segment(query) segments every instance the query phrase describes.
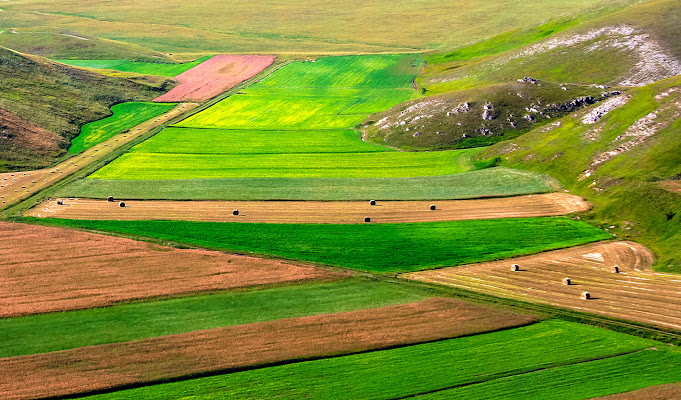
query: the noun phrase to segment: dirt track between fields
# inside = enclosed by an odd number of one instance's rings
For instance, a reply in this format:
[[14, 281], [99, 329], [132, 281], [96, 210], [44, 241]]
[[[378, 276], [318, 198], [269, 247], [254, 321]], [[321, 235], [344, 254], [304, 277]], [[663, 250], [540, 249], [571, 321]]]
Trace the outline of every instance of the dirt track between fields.
[[[405, 274], [400, 277], [465, 289], [497, 296], [548, 304], [576, 310], [594, 313], [681, 330], [681, 276], [650, 271], [654, 258], [651, 252], [641, 245], [630, 242], [602, 242], [568, 249], [546, 252], [536, 255], [500, 261]], [[581, 300], [580, 295], [586, 291], [594, 297], [590, 300]], [[562, 279], [568, 277], [572, 282], [570, 286], [563, 285]], [[511, 264], [519, 264], [520, 271], [511, 271]], [[621, 273], [612, 273], [610, 268], [616, 264]]]
[[[126, 207], [118, 207], [118, 201], [112, 202], [101, 200], [72, 198], [63, 200], [64, 205], [58, 205], [56, 199], [51, 199], [26, 212], [28, 216], [98, 220], [174, 220], [230, 222], [291, 223], [362, 223], [367, 215], [375, 223], [388, 223], [446, 221], [499, 218], [553, 216], [588, 210], [589, 205], [579, 197], [565, 193], [551, 193], [503, 198], [439, 201], [434, 202], [420, 201], [380, 201], [373, 207], [366, 201], [362, 202], [352, 201], [343, 202], [297, 201], [125, 201]], [[235, 209], [239, 210], [239, 216], [232, 215]], [[436, 205], [436, 210], [428, 209], [431, 204]]]
[[133, 240], [58, 228], [0, 222], [0, 317], [4, 317], [106, 306], [123, 301], [217, 290], [222, 290], [313, 279], [324, 280], [340, 279], [346, 275], [307, 266], [300, 266], [284, 262], [203, 250], [171, 248]]
[[535, 321], [534, 317], [496, 310], [451, 299], [435, 298], [420, 302], [381, 308], [280, 320], [192, 332], [131, 342], [86, 347], [70, 350], [0, 359], [0, 376], [11, 377], [0, 381], [0, 393], [3, 399], [28, 399], [81, 393], [202, 373], [223, 372], [233, 369], [296, 360], [351, 353], [472, 334], [527, 324]]
[[182, 103], [166, 113], [144, 122], [130, 129], [128, 133], [119, 134], [114, 137], [62, 162], [54, 167], [38, 170], [7, 173], [0, 173], [0, 209], [5, 208], [19, 201], [29, 197], [40, 190], [49, 186], [95, 161], [99, 160], [121, 146], [129, 142], [159, 125], [197, 106], [195, 103]]

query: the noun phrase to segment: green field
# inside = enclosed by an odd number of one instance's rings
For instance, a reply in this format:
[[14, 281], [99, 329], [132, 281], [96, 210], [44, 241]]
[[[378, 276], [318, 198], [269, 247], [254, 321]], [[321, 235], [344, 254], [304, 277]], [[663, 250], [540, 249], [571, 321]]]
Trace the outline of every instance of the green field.
[[[624, 369], [643, 368], [642, 377], [623, 380], [613, 379], [607, 388], [585, 381], [581, 391], [593, 396], [647, 384], [674, 382], [681, 372], [681, 353], [668, 348], [658, 352], [642, 350], [660, 343], [592, 327], [557, 321], [548, 321], [525, 327], [401, 348], [292, 364], [121, 391], [88, 398], [97, 399], [177, 399], [181, 398], [204, 399], [230, 398], [251, 399], [279, 398], [284, 399], [314, 398], [319, 399], [391, 399], [412, 396], [464, 385], [471, 389], [508, 377], [529, 377], [529, 372], [543, 369], [547, 372], [564, 368], [595, 365], [588, 370], [603, 381], [608, 370], [598, 368], [608, 361], [608, 365], [617, 364]], [[543, 374], [538, 379], [529, 381], [521, 390], [544, 386], [543, 391], [562, 382], [549, 373]], [[561, 396], [554, 392], [552, 398], [573, 398], [564, 389]], [[658, 378], [651, 376], [644, 371], [648, 368], [660, 373]], [[511, 390], [504, 398], [516, 398]], [[601, 361], [592, 361], [606, 357], [614, 357]], [[621, 355], [634, 352], [633, 356]]]
[[73, 66], [100, 69], [111, 69], [121, 71], [132, 72], [147, 75], [155, 75], [169, 77], [174, 77], [192, 68], [209, 59], [212, 56], [205, 56], [191, 62], [174, 64], [168, 63], [141, 62], [137, 61], [119, 60], [68, 60], [62, 59], [54, 61]]
[[468, 149], [455, 151], [431, 153], [403, 152], [343, 153], [281, 154], [236, 154], [232, 155], [212, 154], [168, 154], [133, 152], [124, 154], [112, 163], [89, 176], [89, 179], [103, 179], [138, 180], [236, 178], [351, 178], [374, 177], [412, 177], [455, 174], [469, 171], [475, 168], [471, 159], [480, 149]]
[[183, 153], [183, 149], [191, 148], [194, 154], [266, 154], [297, 153], [361, 153], [391, 151], [391, 149], [361, 141], [357, 132], [352, 129], [323, 131], [266, 131], [244, 130], [227, 130], [184, 128], [175, 128], [171, 127], [134, 147], [130, 152], [153, 153]]
[[240, 178], [228, 179], [132, 180], [80, 179], [57, 191], [56, 195], [63, 197], [82, 197], [105, 198], [113, 193], [120, 198], [133, 199], [210, 200], [323, 200], [327, 201], [348, 200], [429, 200], [466, 199], [490, 196], [510, 196], [526, 194], [552, 192], [559, 187], [554, 179], [547, 175], [498, 167], [479, 170], [453, 175], [406, 178]]
[[93, 122], [87, 124], [82, 127], [80, 135], [73, 139], [69, 152], [73, 154], [77, 154], [122, 132], [168, 111], [175, 107], [175, 104], [157, 103], [128, 102], [115, 105], [111, 108], [112, 116]]
[[0, 357], [7, 357], [47, 352], [100, 344], [128, 341], [206, 329], [328, 313], [336, 313], [420, 301], [428, 297], [425, 292], [402, 285], [353, 278], [337, 282], [289, 286], [267, 289], [227, 292], [166, 300], [126, 304], [109, 307], [4, 319], [0, 319], [0, 341], [4, 344], [0, 350]]
[[55, 225], [113, 232], [135, 236], [155, 238], [210, 248], [247, 253], [253, 253], [383, 273], [405, 272], [499, 259], [608, 239], [610, 235], [585, 223], [562, 217], [480, 220], [399, 224], [286, 224], [228, 223], [172, 221], [100, 221], [49, 219], [39, 219]]

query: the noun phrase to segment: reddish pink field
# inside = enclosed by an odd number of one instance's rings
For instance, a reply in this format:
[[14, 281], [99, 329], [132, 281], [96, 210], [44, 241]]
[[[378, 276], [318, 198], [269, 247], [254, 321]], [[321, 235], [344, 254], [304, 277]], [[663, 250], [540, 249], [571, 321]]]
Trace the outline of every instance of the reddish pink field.
[[153, 100], [157, 102], [205, 101], [219, 94], [256, 75], [274, 62], [275, 56], [245, 55], [217, 55], [175, 77], [181, 84], [165, 94]]

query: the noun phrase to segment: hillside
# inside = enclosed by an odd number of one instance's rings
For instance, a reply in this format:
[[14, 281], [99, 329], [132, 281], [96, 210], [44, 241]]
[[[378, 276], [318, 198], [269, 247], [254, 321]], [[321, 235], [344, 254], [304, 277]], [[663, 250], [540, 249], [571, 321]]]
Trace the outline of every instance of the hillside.
[[573, 111], [607, 98], [615, 93], [652, 83], [681, 73], [681, 42], [678, 38], [681, 31], [677, 9], [681, 4], [680, 0], [657, 0], [622, 9], [604, 9], [574, 17], [558, 19], [525, 30], [515, 30], [451, 52], [436, 52], [423, 56], [429, 64], [415, 81], [423, 93], [429, 96], [371, 117], [366, 123], [367, 137], [394, 146], [417, 149], [481, 146], [517, 136], [537, 125], [542, 125]]
[[555, 177], [571, 192], [585, 197], [594, 204], [594, 209], [584, 215], [584, 219], [611, 232], [619, 238], [635, 240], [647, 246], [657, 254], [657, 270], [681, 272], [681, 258], [677, 250], [681, 244], [681, 231], [679, 223], [681, 215], [681, 126], [681, 76], [635, 89], [562, 119], [547, 127], [536, 129], [514, 140], [497, 144], [482, 152], [482, 158], [500, 157], [504, 166], [547, 173]]
[[83, 124], [111, 115], [109, 108], [114, 104], [134, 100], [150, 100], [164, 92], [162, 83], [157, 86], [115, 77], [101, 75], [95, 72], [67, 66], [36, 57], [31, 57], [0, 47], [0, 130], [2, 137], [0, 144], [1, 171], [43, 167], [53, 162], [56, 157], [64, 153], [71, 139], [79, 133]]

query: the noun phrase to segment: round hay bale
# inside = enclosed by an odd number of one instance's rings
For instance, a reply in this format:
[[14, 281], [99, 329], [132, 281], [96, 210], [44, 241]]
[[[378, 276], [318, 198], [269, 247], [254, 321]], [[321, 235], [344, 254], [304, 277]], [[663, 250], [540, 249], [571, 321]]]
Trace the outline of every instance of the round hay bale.
[[233, 211], [233, 215], [239, 215], [239, 211], [238, 209], [234, 209]]
[[619, 273], [620, 271], [618, 266], [616, 265], [615, 265], [611, 267], [611, 272], [614, 273]]
[[520, 270], [520, 268], [518, 264], [512, 264], [511, 268], [512, 269], [510, 270], [515, 272]]
[[431, 204], [429, 208], [431, 210], [436, 210], [436, 206], [433, 204]]
[[592, 299], [591, 298], [591, 296], [589, 292], [582, 292], [581, 297], [581, 299], [586, 300]]
[[571, 279], [569, 278], [564, 278], [562, 281], [563, 285], [569, 286], [570, 284], [571, 286]]
[[370, 204], [371, 206], [375, 206], [376, 205], [376, 201], [374, 200], [370, 200]]
[[121, 201], [120, 203], [119, 201], [119, 207], [126, 207], [126, 206], [125, 202]]
[[364, 218], [364, 222], [367, 223], [371, 222], [371, 218], [367, 216], [367, 217]]
[[63, 205], [63, 201], [62, 199], [58, 199], [57, 201], [57, 205]]
[[112, 196], [108, 196], [107, 200], [108, 202], [112, 202], [114, 201], [114, 197]]

